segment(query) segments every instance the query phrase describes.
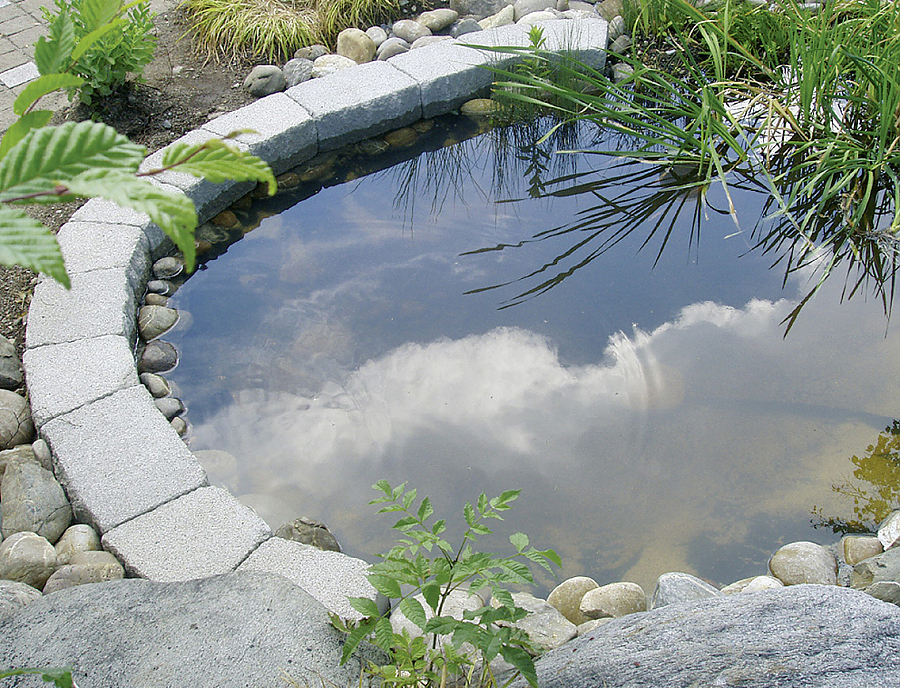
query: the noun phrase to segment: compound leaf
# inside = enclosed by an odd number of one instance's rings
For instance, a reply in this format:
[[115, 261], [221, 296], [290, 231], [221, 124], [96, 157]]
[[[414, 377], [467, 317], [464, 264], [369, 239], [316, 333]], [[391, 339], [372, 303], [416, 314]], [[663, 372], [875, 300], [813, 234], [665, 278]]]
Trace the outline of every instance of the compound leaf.
[[55, 237], [51, 231], [36, 219], [31, 218], [18, 208], [0, 204], [0, 263], [7, 265], [21, 265], [37, 272], [42, 272], [55, 279], [67, 288], [71, 286], [65, 268], [61, 251]]

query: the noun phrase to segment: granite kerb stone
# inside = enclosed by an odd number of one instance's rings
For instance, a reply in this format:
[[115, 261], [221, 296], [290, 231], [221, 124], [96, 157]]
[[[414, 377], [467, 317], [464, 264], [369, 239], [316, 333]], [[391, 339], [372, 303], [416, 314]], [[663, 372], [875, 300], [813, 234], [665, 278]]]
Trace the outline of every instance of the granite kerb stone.
[[[52, 450], [57, 477], [67, 492], [77, 519], [94, 525], [131, 574], [158, 580], [188, 579], [233, 570], [240, 565], [285, 573], [319, 557], [282, 544], [258, 516], [225, 491], [208, 487], [205, 472], [141, 385], [135, 383], [136, 314], [151, 262], [174, 248], [172, 242], [146, 215], [94, 198], [77, 211], [59, 233], [73, 282], [71, 291], [44, 277], [37, 285], [28, 318], [25, 367], [40, 433]], [[259, 133], [237, 135], [238, 145], [270, 163], [277, 174], [321, 152], [449, 111], [488, 88], [493, 75], [483, 65], [509, 65], [512, 59], [446, 40], [379, 63], [369, 63], [296, 86], [218, 118], [179, 139], [178, 143], [191, 143], [250, 127]], [[179, 189], [196, 203], [201, 223], [248, 191], [250, 183], [215, 183], [168, 171], [150, 180], [162, 188]], [[327, 563], [334, 571], [333, 584], [324, 586], [296, 573], [331, 609], [347, 614], [344, 584], [358, 594], [366, 594], [365, 562], [342, 554]], [[465, 42], [480, 46], [528, 45], [527, 35], [521, 27], [504, 27], [465, 35]], [[606, 46], [605, 21], [591, 20], [578, 56], [590, 64], [603, 64]], [[85, 384], [63, 379], [67, 363], [79, 372], [71, 378], [93, 374], [97, 377]], [[175, 540], [164, 546], [158, 526], [175, 527]], [[159, 164], [165, 152], [159, 150], [144, 163], [144, 170]], [[97, 361], [87, 361], [93, 351]]]

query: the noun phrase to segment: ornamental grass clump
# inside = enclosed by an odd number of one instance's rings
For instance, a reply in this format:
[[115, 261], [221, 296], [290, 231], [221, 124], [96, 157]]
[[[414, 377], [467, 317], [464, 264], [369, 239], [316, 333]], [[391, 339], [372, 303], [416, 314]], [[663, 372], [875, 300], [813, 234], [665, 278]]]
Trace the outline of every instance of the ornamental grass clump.
[[648, 0], [632, 25], [664, 34], [649, 41], [667, 60], [638, 52], [623, 59], [634, 72], [617, 83], [598, 70], [530, 48], [503, 49], [555, 67], [549, 76], [535, 71], [498, 71], [497, 97], [544, 107], [563, 120], [586, 119], [621, 135], [618, 149], [590, 151], [654, 164], [698, 190], [702, 200], [711, 182], [722, 183], [734, 221], [738, 223], [728, 188], [736, 180], [761, 181], [770, 195], [765, 216], [752, 232], [756, 248], [768, 253], [790, 273], [815, 267], [818, 271], [813, 287], [786, 320], [789, 330], [801, 309], [839, 264], [847, 267], [847, 297], [869, 284], [889, 313], [900, 250], [900, 6], [875, 0], [829, 0], [816, 13], [793, 0], [786, 0], [776, 14], [741, 0], [723, 0], [705, 4], [701, 9], [684, 0], [670, 0], [664, 5]]
[[316, 43], [332, 45], [341, 30], [355, 26], [365, 28], [370, 25], [400, 17], [400, 0], [186, 0], [183, 5], [187, 13], [191, 32], [198, 45], [210, 56], [251, 57], [264, 57], [270, 61], [284, 61], [290, 59], [298, 48]]

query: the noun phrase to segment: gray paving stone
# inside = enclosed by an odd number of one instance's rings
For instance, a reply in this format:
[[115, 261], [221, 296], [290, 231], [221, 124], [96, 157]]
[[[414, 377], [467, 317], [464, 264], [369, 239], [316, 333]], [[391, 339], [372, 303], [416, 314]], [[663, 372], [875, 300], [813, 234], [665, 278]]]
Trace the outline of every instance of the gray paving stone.
[[9, 88], [13, 88], [35, 79], [40, 75], [35, 64], [30, 61], [0, 73], [0, 81], [5, 86]]
[[140, 384], [118, 392], [49, 421], [41, 427], [41, 435], [51, 447], [55, 460], [56, 475], [72, 502], [76, 520], [90, 523], [103, 532], [201, 486], [206, 485], [206, 475], [186, 446], [155, 406], [151, 394]]
[[[151, 258], [155, 259], [170, 252], [174, 246], [173, 242], [156, 224], [152, 223], [147, 215], [127, 208], [123, 208], [112, 202], [103, 199], [95, 198], [90, 200], [72, 215], [70, 222], [100, 223], [117, 226], [124, 225], [137, 227], [141, 229], [147, 238]], [[151, 183], [169, 190], [178, 190], [174, 187], [163, 184], [153, 179], [149, 179]]]
[[49, 277], [43, 276], [35, 288], [29, 311], [26, 335], [26, 347], [30, 348], [106, 335], [120, 335], [133, 342], [135, 338], [136, 300], [134, 290], [129, 284], [130, 268], [120, 267], [70, 275], [72, 287], [68, 290]]
[[241, 504], [228, 491], [215, 487], [203, 487], [182, 496], [109, 531], [102, 538], [103, 545], [120, 559], [130, 574], [158, 581], [189, 580], [233, 571], [259, 544], [271, 536], [270, 527], [251, 509]]
[[[260, 571], [281, 574], [307, 591], [327, 608], [345, 619], [358, 619], [362, 616], [348, 604], [347, 595], [376, 598], [377, 593], [365, 577], [369, 564], [364, 561], [338, 552], [324, 551], [309, 545], [274, 537], [261, 544], [237, 570]], [[382, 611], [386, 610], [387, 600], [379, 595], [377, 600]]]
[[318, 149], [320, 153], [413, 123], [422, 117], [420, 93], [416, 82], [408, 76], [384, 62], [370, 62], [353, 68], [341, 70], [320, 78], [309, 80], [287, 90], [285, 94], [304, 108], [316, 119], [319, 139]]
[[72, 342], [27, 349], [23, 357], [28, 374], [27, 381], [33, 420], [38, 428], [53, 418], [123, 389], [139, 384], [130, 342], [121, 336], [109, 335], [103, 337], [79, 340]]
[[[219, 183], [214, 183], [187, 173], [174, 171], [167, 171], [154, 176], [153, 180], [179, 189], [195, 204], [199, 223], [206, 221], [254, 188], [256, 183], [230, 180]], [[143, 172], [161, 167], [164, 154], [172, 146], [180, 144], [195, 144], [217, 137], [212, 132], [200, 129], [189, 132], [168, 146], [148, 156], [138, 169]], [[240, 142], [235, 142], [236, 147], [246, 150], [248, 145]]]
[[203, 128], [218, 136], [225, 136], [236, 130], [251, 129], [258, 133], [240, 135], [236, 140], [247, 145], [250, 152], [268, 162], [276, 175], [289, 169], [314, 156], [317, 151], [318, 134], [315, 121], [305, 109], [283, 93], [275, 93], [233, 112], [221, 116], [205, 124]]
[[56, 235], [63, 254], [67, 271], [71, 275], [97, 270], [126, 267], [131, 275], [130, 282], [135, 291], [142, 291], [150, 270], [149, 242], [145, 233], [140, 228], [128, 225], [124, 226], [99, 223], [67, 222]]
[[[485, 67], [489, 65], [503, 66], [511, 61], [512, 57], [464, 46], [456, 42], [445, 41], [433, 44], [392, 57], [386, 62], [409, 76], [419, 84], [421, 91], [423, 118], [430, 118], [457, 108], [464, 102], [478, 95], [487, 95], [493, 79], [493, 73]], [[476, 38], [480, 37], [486, 41], [497, 40], [497, 35], [489, 31], [466, 34], [467, 42], [480, 43]], [[514, 32], [503, 32], [512, 39], [518, 35]]]
[[543, 22], [537, 24], [544, 30], [545, 44], [545, 50], [567, 53], [575, 59], [597, 70], [605, 69], [608, 38], [608, 23], [602, 17], [595, 20], [579, 21], [562, 20]]

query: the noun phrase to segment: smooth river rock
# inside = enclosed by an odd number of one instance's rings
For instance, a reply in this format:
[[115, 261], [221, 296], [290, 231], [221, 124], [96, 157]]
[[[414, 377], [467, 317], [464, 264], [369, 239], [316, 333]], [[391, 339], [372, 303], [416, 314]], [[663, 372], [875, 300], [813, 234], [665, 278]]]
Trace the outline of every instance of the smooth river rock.
[[386, 60], [396, 55], [408, 52], [410, 48], [410, 44], [401, 38], [395, 36], [387, 39], [378, 48], [376, 54], [378, 60]]
[[7, 466], [19, 462], [28, 462], [43, 465], [37, 458], [31, 445], [24, 444], [18, 445], [10, 449], [0, 451], [0, 479], [2, 479]]
[[166, 256], [155, 261], [152, 267], [152, 274], [158, 279], [169, 279], [177, 276], [183, 273], [184, 269], [184, 263], [182, 259], [174, 256]]
[[760, 590], [784, 587], [784, 584], [776, 578], [766, 575], [750, 577], [740, 580], [721, 589], [722, 594], [727, 595], [736, 594], [744, 592], [754, 592]]
[[357, 64], [361, 64], [369, 62], [373, 59], [377, 46], [370, 36], [360, 29], [351, 27], [343, 30], [338, 34], [336, 48], [337, 54], [354, 60]]
[[14, 343], [4, 336], [0, 335], [0, 388], [10, 390], [14, 390], [23, 384], [24, 379], [22, 365], [15, 347]]
[[312, 78], [314, 63], [312, 60], [301, 58], [295, 58], [285, 63], [282, 69], [286, 79], [288, 89]]
[[520, 592], [512, 594], [514, 603], [528, 612], [527, 616], [513, 624], [527, 633], [534, 648], [541, 653], [547, 652], [566, 643], [577, 635], [577, 627], [569, 621], [554, 607], [547, 602], [528, 593]]
[[2, 534], [4, 539], [16, 532], [31, 531], [45, 538], [51, 543], [55, 543], [71, 524], [73, 516], [71, 507], [62, 488], [51, 472], [32, 462], [14, 462], [7, 466], [0, 484], [2, 523]]
[[0, 620], [41, 597], [41, 591], [29, 585], [17, 581], [5, 580], [0, 580]]
[[12, 448], [17, 445], [32, 442], [34, 434], [34, 427], [31, 416], [30, 407], [25, 399], [14, 392], [4, 389], [0, 389], [0, 450]]
[[459, 15], [455, 10], [448, 8], [440, 8], [424, 12], [419, 15], [416, 21], [426, 27], [433, 33], [440, 31], [448, 27], [458, 19]]
[[769, 560], [769, 569], [771, 574], [787, 585], [806, 583], [829, 585], [837, 585], [837, 562], [835, 558], [830, 552], [820, 545], [810, 542], [801, 541], [787, 544], [780, 548]]
[[171, 393], [171, 388], [167, 380], [163, 377], [154, 373], [142, 373], [140, 376], [140, 381], [148, 390], [153, 397], [158, 399], [167, 396]]
[[291, 685], [283, 678], [288, 674], [299, 686], [358, 686], [361, 665], [355, 658], [340, 666], [343, 636], [330, 625], [325, 608], [302, 589], [280, 576], [255, 572], [236, 572], [204, 579], [173, 583], [129, 579], [75, 587], [44, 596], [17, 612], [0, 619], [0, 667], [27, 667], [71, 666], [75, 681], [84, 688], [177, 688], [186, 686], [225, 688], [272, 688]]
[[85, 552], [101, 550], [101, 541], [97, 532], [90, 526], [86, 524], [76, 524], [69, 527], [55, 544], [58, 566], [69, 564], [76, 555]]
[[851, 574], [850, 582], [852, 587], [859, 589], [863, 589], [877, 582], [888, 581], [900, 583], [900, 548], [892, 548], [880, 554], [862, 561], [855, 565]]
[[45, 595], [72, 587], [93, 583], [98, 583], [125, 578], [125, 572], [120, 562], [111, 553], [104, 551], [90, 551], [76, 554], [72, 559], [71, 563], [58, 567], [44, 585], [43, 591]]
[[177, 351], [171, 343], [157, 339], [148, 342], [142, 354], [138, 364], [138, 372], [143, 373], [147, 372], [154, 373], [166, 372], [172, 369], [177, 365], [178, 357]]
[[432, 32], [425, 26], [413, 20], [406, 19], [395, 22], [392, 27], [393, 35], [402, 39], [411, 44], [420, 37], [432, 35]]
[[283, 73], [280, 68], [274, 65], [258, 65], [252, 69], [243, 82], [244, 89], [253, 96], [259, 98], [278, 92], [285, 90], [287, 84]]
[[883, 545], [877, 537], [869, 536], [844, 536], [840, 542], [840, 550], [845, 562], [850, 565], [854, 566], [864, 560], [882, 553], [884, 550]]
[[[733, 688], [892, 688], [900, 684], [900, 609], [853, 590], [832, 586], [800, 585], [750, 594], [715, 598], [659, 608], [649, 612], [613, 620], [537, 660], [538, 684], [543, 688]], [[519, 679], [513, 688], [527, 688], [526, 681]]]
[[889, 549], [897, 544], [900, 539], [900, 510], [896, 510], [887, 516], [879, 526], [877, 532], [877, 536], [882, 545], [885, 550]]
[[584, 596], [580, 604], [580, 612], [592, 620], [608, 617], [619, 617], [634, 613], [646, 611], [647, 607], [646, 594], [640, 585], [630, 582], [617, 582], [589, 590]]
[[313, 69], [311, 74], [312, 78], [319, 78], [343, 69], [351, 68], [357, 65], [356, 61], [342, 55], [328, 54], [315, 59]]
[[172, 328], [178, 322], [178, 311], [164, 306], [146, 305], [140, 308], [138, 312], [138, 327], [141, 337], [146, 341], [154, 339]]
[[313, 546], [321, 550], [341, 552], [341, 547], [326, 525], [308, 517], [302, 516], [294, 520], [283, 524], [274, 532], [275, 536]]
[[650, 609], [656, 609], [664, 606], [689, 602], [711, 597], [721, 596], [722, 594], [717, 588], [690, 574], [679, 572], [664, 573], [658, 578], [651, 602]]
[[44, 538], [32, 532], [18, 532], [4, 539], [0, 545], [0, 579], [19, 581], [40, 590], [56, 568], [56, 553], [52, 544]]
[[584, 596], [588, 591], [599, 587], [598, 583], [589, 577], [578, 576], [567, 579], [560, 584], [549, 594], [547, 602], [563, 614], [566, 619], [577, 626], [591, 620], [580, 611], [580, 604]]

